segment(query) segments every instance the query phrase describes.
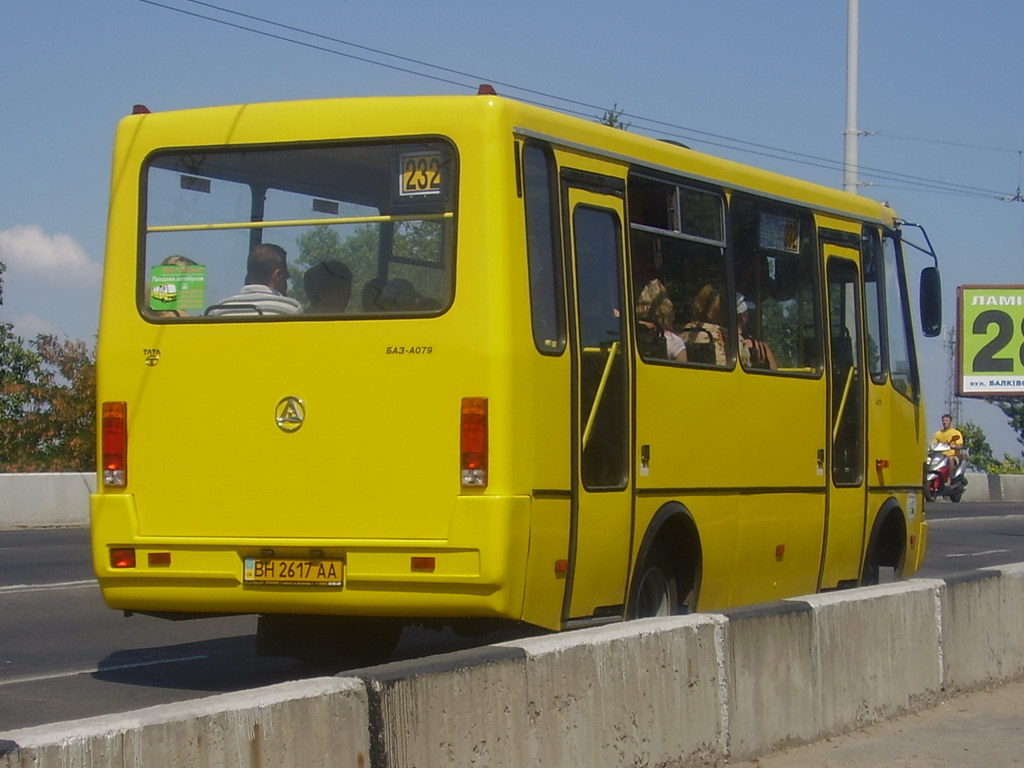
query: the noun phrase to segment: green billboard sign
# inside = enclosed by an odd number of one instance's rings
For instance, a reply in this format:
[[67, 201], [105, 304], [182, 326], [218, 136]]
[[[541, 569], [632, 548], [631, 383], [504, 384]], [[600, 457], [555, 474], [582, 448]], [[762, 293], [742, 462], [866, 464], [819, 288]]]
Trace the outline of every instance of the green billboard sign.
[[958, 395], [968, 397], [1024, 395], [1024, 285], [967, 285], [958, 287], [957, 349], [958, 363]]

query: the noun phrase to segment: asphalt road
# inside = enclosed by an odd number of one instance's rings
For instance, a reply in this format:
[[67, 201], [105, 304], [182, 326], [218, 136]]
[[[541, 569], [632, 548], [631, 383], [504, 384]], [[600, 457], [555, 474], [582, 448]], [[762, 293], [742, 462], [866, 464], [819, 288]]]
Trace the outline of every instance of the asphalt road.
[[[0, 735], [17, 728], [115, 712], [343, 671], [337, 668], [311, 667], [286, 659], [257, 657], [255, 653], [255, 617], [236, 617], [173, 622], [138, 615], [128, 618], [104, 605], [92, 576], [86, 528], [0, 531]], [[930, 526], [929, 549], [921, 577], [940, 577], [989, 565], [1024, 561], [1024, 503], [980, 504], [937, 502], [926, 507]], [[395, 658], [412, 658], [502, 639], [510, 635], [496, 635], [480, 639], [460, 638], [450, 633], [413, 628], [405, 632]]]

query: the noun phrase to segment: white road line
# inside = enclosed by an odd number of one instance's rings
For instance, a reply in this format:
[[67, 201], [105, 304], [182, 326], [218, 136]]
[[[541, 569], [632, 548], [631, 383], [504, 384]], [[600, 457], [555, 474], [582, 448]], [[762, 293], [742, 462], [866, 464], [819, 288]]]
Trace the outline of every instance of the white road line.
[[83, 675], [89, 675], [129, 669], [190, 661], [203, 660], [208, 658], [206, 654], [123, 664], [100, 668], [96, 667], [83, 669], [32, 675], [0, 680], [0, 687], [73, 677]]
[[983, 521], [987, 522], [1014, 519], [1020, 519], [1022, 515], [1003, 515], [999, 516], [983, 516], [969, 517], [947, 518], [933, 518], [925, 517], [930, 527], [944, 523], [952, 523], [975, 522]]
[[99, 586], [95, 580], [85, 580], [27, 585], [23, 584], [15, 585], [0, 586], [0, 595], [9, 594], [14, 594], [30, 592], [63, 590], [74, 589], [80, 589]]
[[993, 550], [969, 553], [956, 553], [946, 554], [945, 557], [950, 558], [973, 557], [982, 557], [991, 555], [1007, 553], [1012, 550], [1007, 549], [997, 549]]

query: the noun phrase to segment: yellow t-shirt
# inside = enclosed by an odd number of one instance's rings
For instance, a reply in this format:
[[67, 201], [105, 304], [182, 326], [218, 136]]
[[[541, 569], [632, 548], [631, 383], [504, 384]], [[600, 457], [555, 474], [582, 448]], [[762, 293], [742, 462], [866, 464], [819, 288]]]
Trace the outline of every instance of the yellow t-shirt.
[[954, 455], [957, 449], [963, 446], [963, 437], [961, 432], [953, 426], [949, 429], [936, 431], [933, 437], [933, 442], [939, 442], [949, 444], [951, 449], [945, 452], [948, 455]]

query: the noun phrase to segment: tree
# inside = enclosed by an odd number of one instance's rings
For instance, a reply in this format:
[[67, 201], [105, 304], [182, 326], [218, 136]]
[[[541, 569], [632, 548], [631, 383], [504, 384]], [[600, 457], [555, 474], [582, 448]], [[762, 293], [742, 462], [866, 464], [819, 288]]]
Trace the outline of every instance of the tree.
[[[89, 471], [95, 468], [95, 353], [82, 341], [62, 339], [43, 334], [28, 342], [15, 334], [11, 323], [0, 323], [0, 472]], [[2, 304], [2, 278], [0, 278], [0, 304]], [[6, 267], [0, 262], [0, 276]]]
[[1024, 397], [1017, 397], [1015, 398], [993, 398], [988, 401], [992, 403], [1001, 410], [1008, 420], [1012, 429], [1018, 433], [1018, 442], [1024, 445]]
[[970, 467], [979, 471], [988, 471], [989, 467], [997, 463], [995, 459], [991, 448], [981, 427], [971, 422], [967, 422], [959, 427], [964, 439], [964, 446], [967, 451], [967, 460]]
[[618, 109], [617, 103], [611, 108], [606, 110], [602, 116], [597, 120], [602, 124], [623, 130], [627, 130], [631, 127], [631, 123], [622, 122], [623, 110]]

